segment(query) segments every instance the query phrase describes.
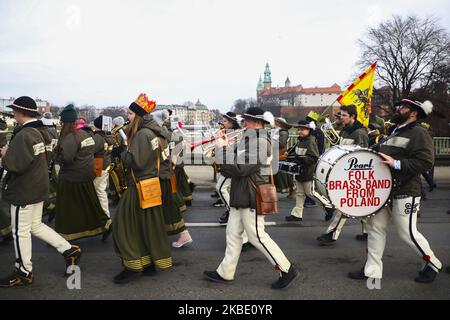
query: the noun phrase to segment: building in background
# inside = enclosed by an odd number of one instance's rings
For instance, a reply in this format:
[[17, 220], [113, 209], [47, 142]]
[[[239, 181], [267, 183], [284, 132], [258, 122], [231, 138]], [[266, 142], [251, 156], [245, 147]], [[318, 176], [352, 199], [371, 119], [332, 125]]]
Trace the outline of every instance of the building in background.
[[184, 124], [189, 125], [210, 125], [216, 117], [215, 113], [209, 110], [207, 106], [201, 103], [199, 98], [196, 103], [190, 102], [191, 101], [186, 102], [182, 105], [173, 104], [169, 105], [158, 105], [157, 108], [160, 109], [171, 109], [173, 112], [172, 119], [175, 121], [179, 121]]

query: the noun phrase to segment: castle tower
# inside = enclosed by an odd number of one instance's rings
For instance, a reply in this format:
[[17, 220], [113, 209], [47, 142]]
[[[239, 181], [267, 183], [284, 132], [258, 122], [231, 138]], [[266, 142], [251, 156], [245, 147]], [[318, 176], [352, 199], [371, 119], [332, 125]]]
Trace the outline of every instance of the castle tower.
[[260, 76], [258, 84], [256, 90], [257, 90], [257, 94], [258, 93], [264, 89], [262, 80], [261, 76]]
[[291, 85], [291, 83], [289, 77], [287, 77], [285, 83], [285, 87], [290, 87]]
[[265, 68], [264, 75], [264, 80], [263, 82], [264, 86], [264, 90], [271, 89], [271, 82], [272, 84], [271, 78], [271, 74], [270, 67], [267, 61]]

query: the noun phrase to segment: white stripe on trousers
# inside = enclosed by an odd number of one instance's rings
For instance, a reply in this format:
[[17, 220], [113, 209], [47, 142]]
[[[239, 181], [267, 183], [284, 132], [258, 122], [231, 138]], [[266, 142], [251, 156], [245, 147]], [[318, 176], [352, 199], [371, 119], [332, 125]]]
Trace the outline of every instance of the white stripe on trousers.
[[251, 209], [238, 209], [231, 207], [230, 214], [226, 231], [226, 248], [225, 255], [221, 263], [217, 269], [217, 271], [222, 278], [229, 280], [233, 280], [240, 255], [242, 247], [243, 231], [245, 230], [248, 236], [250, 243], [261, 252], [263, 253], [273, 266], [278, 265], [279, 269], [284, 272], [288, 272], [291, 265], [287, 258], [278, 246], [265, 231], [264, 222], [264, 216], [256, 214], [256, 211]]
[[72, 247], [69, 242], [68, 242], [52, 229], [43, 223], [42, 220], [43, 202], [24, 206], [17, 206], [11, 205], [10, 209], [11, 215], [11, 223], [12, 227], [16, 258], [16, 268], [27, 274], [32, 271], [32, 242], [31, 235], [35, 236], [46, 242], [57, 249], [61, 254]]
[[417, 229], [417, 215], [420, 208], [420, 197], [410, 197], [401, 199], [394, 199], [392, 205], [392, 210], [388, 207], [384, 208], [372, 218], [368, 219], [366, 227], [368, 234], [368, 254], [364, 272], [367, 277], [381, 279], [383, 271], [382, 259], [386, 241], [386, 231], [388, 223], [392, 219], [395, 227], [401, 239], [414, 249], [418, 255], [424, 259], [425, 255], [429, 257], [429, 262], [435, 271], [439, 271], [442, 267], [442, 264], [433, 253], [427, 240]]

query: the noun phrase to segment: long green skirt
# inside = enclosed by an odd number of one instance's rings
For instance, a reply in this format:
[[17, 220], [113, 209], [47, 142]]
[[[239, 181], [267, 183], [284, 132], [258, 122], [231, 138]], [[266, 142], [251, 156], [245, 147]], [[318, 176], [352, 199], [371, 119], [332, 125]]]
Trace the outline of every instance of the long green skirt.
[[173, 198], [174, 202], [179, 209], [180, 213], [182, 213], [186, 211], [187, 209], [187, 207], [180, 190], [179, 190], [177, 186], [177, 190], [174, 194], [173, 192]]
[[58, 181], [57, 191], [55, 225], [55, 231], [59, 233], [64, 238], [69, 241], [100, 235], [108, 231], [111, 225], [111, 220], [104, 212], [98, 199], [97, 194], [92, 181], [84, 182], [71, 182], [60, 178]]
[[292, 175], [288, 174], [284, 172], [278, 172], [278, 173], [274, 175], [274, 180], [276, 188], [278, 193], [287, 193], [293, 190], [294, 183], [293, 182]]
[[2, 209], [0, 209], [0, 237], [6, 236], [10, 234], [11, 234], [12, 229], [11, 226], [11, 219], [6, 215]]
[[167, 234], [170, 235], [178, 234], [186, 229], [185, 224], [180, 212], [179, 208], [175, 203], [170, 180], [160, 179], [161, 184], [162, 196], [162, 200], [163, 204], [162, 206], [166, 228]]
[[183, 166], [175, 166], [175, 170], [174, 170], [176, 177], [177, 184], [177, 188], [181, 193], [183, 197], [184, 201], [188, 201], [192, 200], [192, 195], [191, 190], [189, 184], [189, 178], [186, 173]]
[[134, 184], [125, 191], [119, 202], [113, 226], [113, 235], [115, 251], [125, 268], [134, 271], [141, 271], [147, 266], [152, 264], [161, 269], [171, 268], [172, 264], [171, 250], [165, 226], [164, 215], [161, 206], [144, 209], [140, 209], [137, 193]]

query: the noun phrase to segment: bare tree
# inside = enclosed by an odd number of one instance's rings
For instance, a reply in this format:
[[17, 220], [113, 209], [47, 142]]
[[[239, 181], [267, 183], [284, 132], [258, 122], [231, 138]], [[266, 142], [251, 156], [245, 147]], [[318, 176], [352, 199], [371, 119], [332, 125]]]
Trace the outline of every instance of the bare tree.
[[438, 25], [438, 19], [431, 17], [421, 19], [415, 16], [402, 17], [394, 16], [389, 20], [384, 22], [375, 27], [369, 28], [365, 36], [358, 41], [362, 51], [359, 66], [365, 67], [378, 60], [377, 74], [384, 84], [390, 85], [393, 92], [393, 101], [408, 96], [413, 89], [420, 87], [425, 90], [432, 84], [442, 72], [438, 72], [450, 64], [450, 46], [449, 33]]

